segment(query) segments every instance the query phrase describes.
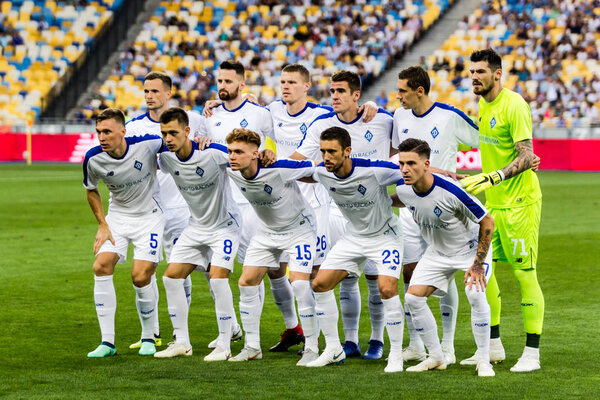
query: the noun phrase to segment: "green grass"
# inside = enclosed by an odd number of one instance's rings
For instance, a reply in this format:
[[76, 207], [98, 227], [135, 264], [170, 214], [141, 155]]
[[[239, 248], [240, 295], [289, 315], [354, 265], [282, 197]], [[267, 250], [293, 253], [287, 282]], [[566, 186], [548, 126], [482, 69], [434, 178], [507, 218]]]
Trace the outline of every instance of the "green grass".
[[[203, 276], [194, 273], [193, 301], [189, 317], [194, 356], [183, 359], [160, 360], [140, 357], [127, 346], [138, 339], [140, 330], [130, 278], [130, 261], [116, 270], [115, 281], [118, 303], [116, 328], [118, 356], [107, 359], [87, 359], [85, 354], [97, 346], [100, 336], [93, 303], [92, 247], [96, 224], [85, 199], [80, 167], [67, 165], [36, 165], [32, 167], [10, 164], [0, 167], [0, 398], [218, 398], [302, 399], [307, 398], [528, 398], [600, 398], [600, 367], [598, 354], [600, 264], [598, 253], [600, 238], [600, 174], [545, 172], [539, 174], [544, 196], [539, 255], [539, 277], [546, 301], [546, 315], [542, 345], [542, 371], [528, 374], [512, 374], [509, 369], [520, 355], [524, 342], [517, 284], [508, 266], [501, 266], [496, 273], [503, 293], [502, 335], [508, 359], [496, 368], [496, 378], [486, 380], [477, 378], [472, 367], [452, 366], [446, 371], [421, 374], [402, 373], [390, 375], [383, 374], [384, 361], [348, 360], [344, 365], [313, 370], [294, 366], [298, 356], [292, 351], [286, 354], [265, 353], [262, 361], [239, 364], [203, 362], [207, 344], [217, 333], [213, 307]], [[461, 299], [455, 345], [458, 360], [470, 356], [475, 348], [469, 324], [470, 309], [463, 293]], [[268, 290], [261, 324], [263, 349], [275, 343], [284, 326]], [[363, 301], [360, 342], [365, 347], [370, 333], [364, 282], [361, 278]], [[172, 329], [166, 310], [166, 297], [161, 282], [160, 319], [164, 337], [168, 337]], [[236, 284], [232, 284], [235, 304], [240, 299]], [[238, 266], [231, 282], [236, 282], [241, 270]], [[438, 314], [437, 301], [431, 301], [432, 309]], [[235, 353], [243, 346], [238, 342], [232, 348]], [[158, 268], [161, 275], [165, 267], [164, 263]]]

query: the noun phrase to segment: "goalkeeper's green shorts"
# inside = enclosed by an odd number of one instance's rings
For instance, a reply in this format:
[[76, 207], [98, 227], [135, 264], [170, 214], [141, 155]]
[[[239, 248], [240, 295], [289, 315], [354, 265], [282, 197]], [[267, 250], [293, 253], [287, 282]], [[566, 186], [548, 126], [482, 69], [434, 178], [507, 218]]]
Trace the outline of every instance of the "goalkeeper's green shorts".
[[495, 228], [492, 239], [493, 259], [509, 263], [515, 269], [535, 269], [537, 261], [539, 230], [541, 211], [541, 199], [530, 205], [509, 209], [503, 209], [487, 208], [495, 221]]

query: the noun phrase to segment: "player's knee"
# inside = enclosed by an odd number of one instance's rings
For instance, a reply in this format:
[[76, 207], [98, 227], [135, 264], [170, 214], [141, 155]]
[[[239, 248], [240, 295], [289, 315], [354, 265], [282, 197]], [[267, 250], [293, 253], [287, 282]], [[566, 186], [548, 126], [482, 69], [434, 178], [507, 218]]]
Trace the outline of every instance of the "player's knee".
[[396, 296], [398, 293], [398, 289], [392, 286], [387, 286], [385, 287], [380, 287], [379, 289], [381, 298], [384, 299], [389, 299]]
[[470, 290], [468, 287], [465, 287], [465, 292], [472, 309], [477, 312], [482, 312], [489, 311], [490, 308], [484, 291], [477, 291], [473, 286]]
[[312, 288], [314, 292], [324, 292], [330, 290], [324, 281], [321, 280], [317, 277], [312, 283]]
[[110, 275], [112, 274], [113, 266], [108, 262], [100, 260], [96, 260], [93, 265], [93, 270], [95, 275], [98, 276], [103, 276]]
[[421, 308], [425, 305], [426, 305], [427, 298], [425, 297], [416, 296], [412, 294], [406, 292], [405, 297], [405, 306], [410, 309], [413, 310], [417, 310]]
[[132, 271], [132, 281], [134, 286], [138, 287], [142, 287], [146, 286], [150, 283], [152, 275], [152, 272], [148, 271], [136, 270], [138, 271]]

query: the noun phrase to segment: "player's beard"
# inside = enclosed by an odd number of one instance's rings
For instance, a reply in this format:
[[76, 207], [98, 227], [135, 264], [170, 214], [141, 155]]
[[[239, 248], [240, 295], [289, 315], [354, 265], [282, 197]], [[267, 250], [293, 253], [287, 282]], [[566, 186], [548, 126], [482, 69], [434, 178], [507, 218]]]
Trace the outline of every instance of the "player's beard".
[[225, 90], [223, 90], [219, 91], [219, 98], [224, 101], [230, 101], [236, 99], [239, 95], [239, 88], [235, 88], [237, 89], [235, 91], [230, 93]]
[[[473, 91], [476, 95], [484, 97], [492, 90], [494, 86], [492, 82], [489, 86], [485, 86], [483, 82], [480, 81], [481, 85], [480, 87], [474, 87]], [[475, 91], [475, 89], [477, 89], [480, 91]]]

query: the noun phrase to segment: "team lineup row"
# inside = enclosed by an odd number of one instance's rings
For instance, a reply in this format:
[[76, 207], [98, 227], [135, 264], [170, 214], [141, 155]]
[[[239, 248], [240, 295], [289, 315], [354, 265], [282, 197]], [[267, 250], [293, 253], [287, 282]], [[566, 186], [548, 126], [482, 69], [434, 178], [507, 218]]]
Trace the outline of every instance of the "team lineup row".
[[[501, 361], [500, 356], [489, 353], [490, 343], [502, 345], [490, 327], [490, 313], [484, 290], [487, 281], [493, 282], [491, 259], [486, 260], [493, 229], [493, 220], [477, 200], [468, 196], [456, 182], [429, 171], [455, 176], [457, 142], [479, 146], [479, 128], [457, 109], [428, 100], [429, 80], [424, 70], [414, 66], [400, 73], [397, 93], [404, 107], [393, 116], [370, 105], [359, 109], [360, 79], [353, 73], [341, 70], [330, 78], [333, 110], [306, 102], [309, 74], [300, 64], [284, 67], [281, 80], [283, 99], [264, 108], [242, 99], [244, 68], [232, 61], [220, 65], [218, 82], [220, 100], [206, 118], [178, 109], [165, 110], [171, 82], [164, 74], [150, 73], [144, 82], [148, 113], [125, 124], [121, 113], [108, 109], [96, 120], [100, 145], [88, 153], [84, 162], [84, 180], [90, 204], [99, 224], [95, 245], [95, 300], [103, 342], [89, 357], [101, 357], [114, 354], [114, 289], [112, 275], [116, 262], [124, 262], [127, 246], [133, 240], [135, 250], [132, 274], [142, 326], [141, 354], [154, 354], [158, 327], [156, 315], [157, 290], [154, 272], [163, 241], [169, 264], [163, 278], [176, 341], [155, 357], [192, 354], [186, 323], [191, 289], [189, 274], [196, 268], [206, 270], [215, 303], [219, 334], [206, 361], [243, 361], [262, 357], [258, 330], [264, 295], [263, 276], [268, 272], [275, 301], [282, 312], [287, 330], [277, 348], [287, 348], [304, 333], [305, 347], [299, 365], [321, 366], [360, 354], [358, 340], [359, 296], [356, 283], [364, 265], [369, 290], [372, 332], [365, 358], [381, 358], [383, 351], [383, 329], [386, 325], [391, 345], [386, 372], [403, 371], [403, 360], [425, 360], [408, 370], [442, 369], [455, 361], [453, 344], [458, 292], [451, 276], [458, 269], [467, 270], [469, 300], [472, 306], [472, 322], [478, 350], [466, 363], [477, 364], [480, 376], [494, 375], [489, 361]], [[479, 191], [512, 180], [536, 164], [532, 150], [525, 161], [517, 148], [518, 155], [492, 173], [475, 175], [462, 183], [468, 190]], [[243, 352], [231, 358], [229, 340], [241, 337], [227, 279], [236, 254], [244, 267], [240, 281], [240, 314], [246, 337]], [[441, 346], [435, 332], [435, 321], [424, 301], [429, 294], [441, 295], [444, 335]], [[404, 314], [397, 292], [397, 281], [402, 268], [405, 282], [406, 321], [411, 338], [408, 349], [401, 350]], [[401, 213], [402, 225], [392, 213], [385, 186], [399, 182], [396, 203], [408, 206]], [[528, 331], [528, 344], [514, 371], [539, 369], [539, 357], [527, 357], [533, 348]], [[337, 333], [338, 312], [332, 289], [339, 283], [345, 342], [342, 348]], [[112, 194], [108, 214], [105, 219], [96, 186], [103, 179]], [[400, 155], [401, 169], [385, 160], [399, 147], [405, 146]], [[206, 136], [214, 142], [205, 150], [187, 136]], [[154, 191], [156, 153], [160, 153], [159, 196]], [[278, 161], [263, 147], [268, 137], [276, 143]], [[464, 256], [454, 264], [440, 263], [440, 254]], [[322, 330], [327, 346], [319, 357], [317, 339]], [[412, 187], [406, 194], [424, 194], [410, 200], [401, 196], [402, 188]], [[437, 196], [429, 213], [421, 213], [421, 207]], [[294, 183], [295, 179], [316, 180], [322, 184]], [[535, 265], [535, 250], [524, 264]], [[161, 132], [165, 142], [158, 136], [134, 136]], [[491, 61], [482, 60], [489, 71], [493, 70]], [[496, 116], [498, 127], [509, 123]], [[322, 160], [321, 164], [292, 159]], [[290, 271], [289, 281], [285, 275], [286, 263]], [[190, 211], [192, 223], [185, 229]], [[296, 315], [294, 296], [299, 303]]]

